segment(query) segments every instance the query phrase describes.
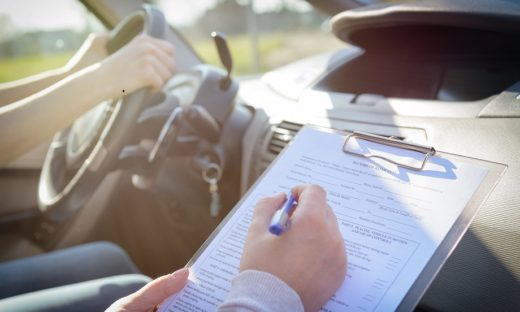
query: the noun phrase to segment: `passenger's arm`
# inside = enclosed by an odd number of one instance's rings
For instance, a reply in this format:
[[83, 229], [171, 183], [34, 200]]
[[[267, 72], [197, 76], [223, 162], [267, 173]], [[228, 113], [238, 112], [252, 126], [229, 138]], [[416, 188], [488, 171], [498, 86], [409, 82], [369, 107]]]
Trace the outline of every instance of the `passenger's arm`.
[[172, 74], [174, 70], [174, 63], [173, 59], [174, 47], [168, 42], [142, 35], [136, 38], [123, 48], [103, 61], [87, 67], [73, 74], [41, 91], [26, 98], [0, 108], [0, 165], [5, 164], [23, 154], [41, 142], [49, 138], [56, 132], [68, 126], [76, 119], [104, 100], [121, 97], [143, 87], [150, 86], [155, 90], [159, 90], [163, 84]]
[[91, 34], [67, 64], [63, 67], [47, 71], [28, 77], [14, 81], [0, 84], [0, 107], [25, 98], [42, 90], [85, 67], [100, 61], [105, 58], [107, 54], [105, 46], [108, 39], [108, 35], [101, 35]]
[[304, 312], [304, 307], [300, 296], [286, 283], [277, 277], [269, 273], [255, 270], [247, 270], [242, 272], [232, 280], [230, 292], [225, 302], [218, 308], [218, 312], [235, 312], [239, 311], [270, 312], [280, 312], [284, 311], [299, 312]]

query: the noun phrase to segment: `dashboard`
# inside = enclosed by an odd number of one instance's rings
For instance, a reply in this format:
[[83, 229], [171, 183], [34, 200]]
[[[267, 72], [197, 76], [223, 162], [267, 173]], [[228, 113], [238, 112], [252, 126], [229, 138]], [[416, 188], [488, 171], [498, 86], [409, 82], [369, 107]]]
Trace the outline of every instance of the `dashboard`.
[[[430, 31], [447, 42], [457, 42], [459, 36], [467, 38], [466, 42], [453, 45], [453, 49], [437, 49], [438, 55], [433, 50], [418, 63], [396, 63], [386, 48], [384, 55], [348, 44], [342, 51], [315, 56], [267, 73], [260, 78], [241, 81], [238, 102], [255, 113], [243, 139], [241, 193], [245, 192], [291, 140], [303, 124], [309, 124], [349, 131], [357, 130], [433, 146], [440, 151], [479, 158], [508, 165], [507, 171], [477, 215], [468, 231], [424, 296], [419, 309], [432, 310], [516, 310], [520, 305], [520, 231], [517, 225], [520, 220], [520, 190], [518, 178], [520, 174], [520, 90], [518, 61], [509, 52], [519, 48], [509, 40], [511, 34], [498, 35], [494, 32], [460, 29], [445, 27]], [[512, 46], [509, 50], [491, 47]]]

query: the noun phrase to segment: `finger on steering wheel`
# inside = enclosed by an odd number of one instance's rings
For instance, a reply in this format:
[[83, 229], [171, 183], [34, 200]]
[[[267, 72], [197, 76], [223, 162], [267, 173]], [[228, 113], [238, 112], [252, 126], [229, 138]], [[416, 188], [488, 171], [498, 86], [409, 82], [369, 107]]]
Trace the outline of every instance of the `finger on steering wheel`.
[[159, 91], [164, 83], [166, 81], [171, 77], [173, 73], [163, 66], [163, 65], [160, 61], [155, 58], [151, 57], [148, 61], [151, 66], [151, 69], [153, 73], [149, 78], [151, 78], [151, 81], [147, 81], [152, 84], [151, 85], [153, 90], [155, 91]]

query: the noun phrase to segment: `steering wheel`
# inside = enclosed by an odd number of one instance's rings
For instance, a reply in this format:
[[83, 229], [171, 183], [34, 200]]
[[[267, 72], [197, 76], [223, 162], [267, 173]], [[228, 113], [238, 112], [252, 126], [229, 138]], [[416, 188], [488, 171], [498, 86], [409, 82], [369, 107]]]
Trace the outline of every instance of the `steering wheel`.
[[[40, 210], [50, 219], [54, 221], [62, 221], [69, 217], [82, 207], [94, 192], [101, 181], [110, 170], [120, 151], [128, 142], [132, 133], [131, 129], [151, 95], [147, 89], [142, 89], [119, 99], [105, 101], [75, 121], [69, 128], [56, 134], [53, 139], [46, 156], [39, 181], [38, 200]], [[157, 38], [164, 38], [167, 26], [163, 13], [149, 5], [143, 8], [127, 17], [118, 24], [111, 33], [111, 37], [107, 45], [107, 53], [113, 53], [126, 44], [137, 35], [144, 33]]]

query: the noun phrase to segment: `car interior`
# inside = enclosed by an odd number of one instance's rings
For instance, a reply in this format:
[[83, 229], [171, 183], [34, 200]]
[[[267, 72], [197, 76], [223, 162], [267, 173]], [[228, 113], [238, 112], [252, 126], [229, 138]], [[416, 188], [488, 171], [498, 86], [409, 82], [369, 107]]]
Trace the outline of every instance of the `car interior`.
[[[341, 49], [307, 57], [257, 75], [235, 76], [233, 71], [237, 54], [230, 51], [225, 35], [216, 31], [210, 35], [220, 65], [207, 64], [193, 48], [188, 37], [167, 21], [161, 8], [146, 0], [80, 0], [82, 5], [111, 33], [107, 51], [112, 54], [141, 32], [167, 40], [175, 45], [176, 74], [157, 93], [144, 89], [101, 104], [28, 154], [0, 169], [0, 261], [14, 260], [93, 241], [111, 241], [122, 247], [145, 275], [155, 277], [183, 267], [248, 189], [289, 143], [303, 125], [313, 125], [345, 131], [359, 131], [435, 147], [439, 151], [505, 164], [507, 169], [474, 218], [471, 225], [421, 299], [416, 311], [520, 311], [520, 42], [520, 3], [506, 0], [454, 0], [389, 2], [338, 0], [308, 2], [329, 17], [322, 35], [339, 38]], [[218, 192], [211, 191], [212, 184], [218, 186]]]

